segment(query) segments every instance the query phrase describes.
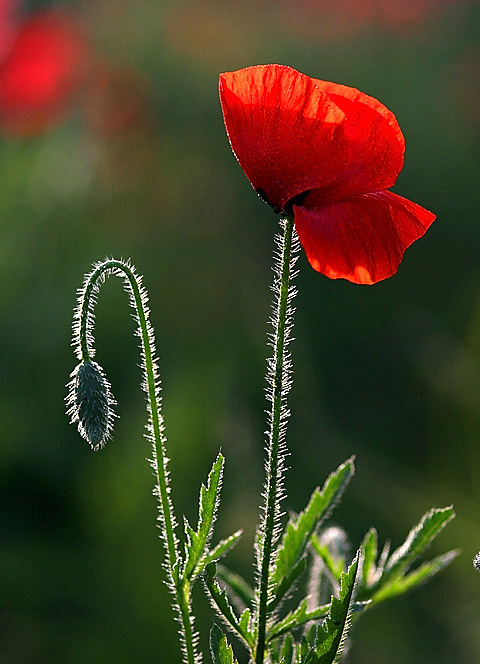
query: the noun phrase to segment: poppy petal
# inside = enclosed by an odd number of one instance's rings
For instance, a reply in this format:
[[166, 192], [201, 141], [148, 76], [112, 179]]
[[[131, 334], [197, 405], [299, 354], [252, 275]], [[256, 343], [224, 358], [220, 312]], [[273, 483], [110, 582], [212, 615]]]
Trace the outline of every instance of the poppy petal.
[[278, 65], [260, 65], [220, 75], [220, 95], [226, 128], [232, 148], [241, 166], [255, 189], [261, 193], [272, 206], [282, 209], [294, 198], [312, 189], [323, 189], [327, 203], [355, 194], [381, 190], [393, 185], [403, 164], [404, 141], [394, 116], [384, 106], [355, 89], [322, 82], [304, 75], [289, 67]]
[[275, 65], [260, 65], [222, 74], [220, 78], [220, 96], [227, 133], [233, 150], [242, 168], [255, 189], [261, 192], [271, 205], [282, 209], [289, 200], [306, 191], [330, 182], [331, 176], [324, 177], [318, 171], [333, 170], [329, 165], [336, 129], [344, 118], [344, 113], [322, 92], [315, 86], [312, 79], [287, 66]]
[[314, 79], [315, 84], [345, 113], [346, 120], [342, 125], [349, 161], [349, 172], [340, 173], [338, 179], [325, 193], [330, 203], [358, 194], [385, 190], [394, 185], [404, 163], [405, 140], [394, 114], [376, 99], [354, 88], [330, 82]]
[[393, 113], [380, 102], [376, 99], [352, 87], [318, 79], [313, 79], [315, 83], [322, 91], [327, 93], [332, 97], [344, 98], [354, 102], [358, 102], [363, 105], [369, 107], [379, 113], [391, 126], [394, 131], [397, 135], [399, 140], [403, 142], [403, 136], [396, 119]]
[[295, 226], [301, 243], [313, 268], [333, 279], [342, 278], [358, 284], [372, 284], [392, 276], [397, 270], [406, 249], [424, 234], [435, 218], [434, 214], [414, 203], [393, 193], [384, 191], [359, 195], [336, 203], [317, 207], [318, 199], [322, 200], [322, 192], [313, 192], [308, 195], [301, 206], [294, 206]]

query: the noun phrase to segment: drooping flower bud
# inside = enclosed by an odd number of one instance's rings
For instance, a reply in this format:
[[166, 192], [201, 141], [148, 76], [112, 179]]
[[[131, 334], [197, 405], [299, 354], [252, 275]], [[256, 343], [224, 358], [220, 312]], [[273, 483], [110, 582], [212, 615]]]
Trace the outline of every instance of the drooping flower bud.
[[96, 451], [104, 446], [107, 441], [111, 436], [115, 414], [113, 409], [116, 403], [111, 391], [111, 386], [101, 366], [96, 361], [87, 361], [79, 364], [72, 373], [67, 399], [67, 413], [71, 418], [71, 423], [77, 423], [79, 433], [90, 445]]

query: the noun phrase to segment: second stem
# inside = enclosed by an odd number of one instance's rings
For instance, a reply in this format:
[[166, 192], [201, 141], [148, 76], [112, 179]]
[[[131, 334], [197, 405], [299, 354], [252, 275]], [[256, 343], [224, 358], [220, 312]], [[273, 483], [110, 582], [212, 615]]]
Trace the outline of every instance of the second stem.
[[264, 660], [266, 629], [268, 616], [269, 580], [273, 549], [275, 542], [275, 533], [278, 517], [280, 497], [279, 492], [280, 473], [279, 458], [282, 430], [282, 411], [288, 385], [288, 374], [285, 364], [285, 357], [288, 329], [287, 325], [289, 304], [289, 293], [292, 265], [291, 261], [293, 228], [294, 222], [292, 217], [286, 217], [283, 221], [283, 232], [280, 261], [281, 261], [277, 284], [278, 288], [274, 324], [274, 354], [269, 375], [271, 382], [271, 408], [269, 420], [270, 425], [268, 439], [267, 477], [265, 495], [265, 508], [262, 535], [258, 606], [257, 639], [255, 655], [255, 664], [263, 664]]

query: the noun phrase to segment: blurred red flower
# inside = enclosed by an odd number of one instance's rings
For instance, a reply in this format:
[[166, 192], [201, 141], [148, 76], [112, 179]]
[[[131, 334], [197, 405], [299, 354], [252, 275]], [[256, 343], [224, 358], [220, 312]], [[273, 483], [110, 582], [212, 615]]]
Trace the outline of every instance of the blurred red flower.
[[42, 12], [27, 19], [19, 28], [8, 52], [0, 63], [0, 125], [9, 132], [21, 135], [33, 135], [42, 131], [60, 118], [70, 106], [72, 98], [83, 78], [89, 50], [87, 41], [74, 16], [66, 12]]
[[404, 138], [394, 115], [378, 101], [353, 88], [313, 79], [289, 67], [278, 65], [262, 65], [222, 74], [220, 78], [220, 95], [226, 129], [233, 150], [243, 170], [259, 195], [277, 211], [294, 215], [296, 231], [312, 268], [331, 278], [343, 278], [355, 283], [371, 284], [392, 276], [397, 270], [406, 249], [426, 231], [435, 218], [433, 213], [387, 190], [394, 184], [403, 165], [404, 155]]

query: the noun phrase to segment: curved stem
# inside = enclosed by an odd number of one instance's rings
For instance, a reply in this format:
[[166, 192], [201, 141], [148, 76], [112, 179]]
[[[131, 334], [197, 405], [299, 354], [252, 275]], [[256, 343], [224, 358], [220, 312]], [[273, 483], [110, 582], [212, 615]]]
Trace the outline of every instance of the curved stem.
[[74, 341], [79, 358], [84, 362], [90, 361], [95, 352], [93, 343], [94, 307], [99, 286], [111, 274], [123, 277], [130, 296], [130, 303], [135, 312], [141, 344], [144, 379], [143, 388], [147, 396], [147, 408], [149, 417], [147, 438], [151, 441], [153, 452], [152, 467], [155, 474], [162, 532], [166, 554], [166, 569], [168, 577], [168, 585], [177, 602], [176, 609], [181, 621], [184, 653], [188, 664], [197, 664], [201, 658], [195, 653], [195, 638], [193, 632], [189, 590], [180, 583], [178, 570], [180, 562], [175, 531], [176, 522], [171, 503], [165, 444], [164, 424], [160, 409], [160, 386], [155, 355], [154, 334], [149, 319], [149, 311], [146, 293], [141, 284], [141, 280], [130, 264], [119, 260], [109, 259], [97, 265], [87, 278], [81, 293], [77, 313], [78, 325], [75, 332]]
[[258, 598], [257, 639], [255, 654], [255, 664], [263, 664], [264, 660], [266, 627], [268, 616], [267, 606], [269, 595], [269, 580], [276, 529], [279, 513], [279, 504], [282, 497], [281, 482], [284, 455], [282, 448], [288, 411], [284, 410], [285, 406], [285, 398], [289, 388], [289, 367], [285, 357], [289, 326], [289, 298], [293, 294], [290, 290], [290, 282], [293, 265], [292, 252], [293, 218], [288, 217], [283, 220], [283, 235], [281, 247], [280, 263], [276, 281], [277, 297], [274, 318], [274, 355], [270, 365], [269, 378], [271, 382], [268, 445], [267, 449], [268, 455], [266, 466], [267, 478], [265, 493], [265, 508], [260, 541], [260, 568]]

